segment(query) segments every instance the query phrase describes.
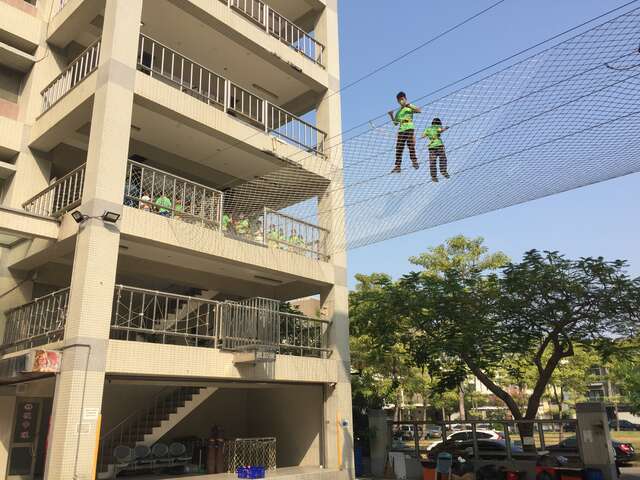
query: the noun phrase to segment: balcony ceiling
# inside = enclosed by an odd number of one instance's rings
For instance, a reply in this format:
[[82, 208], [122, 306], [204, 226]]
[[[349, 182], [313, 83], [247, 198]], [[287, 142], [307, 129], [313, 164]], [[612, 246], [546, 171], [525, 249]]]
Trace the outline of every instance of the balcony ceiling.
[[[286, 71], [292, 67], [283, 65], [283, 71], [277, 68], [251, 51], [211, 28], [200, 20], [169, 2], [156, 0], [152, 2], [144, 2], [141, 32], [177, 52], [259, 96], [281, 107], [294, 109], [293, 114], [301, 115], [310, 109], [312, 103], [308, 97], [309, 85], [295, 78]], [[171, 28], [167, 28], [167, 19], [171, 19]]]

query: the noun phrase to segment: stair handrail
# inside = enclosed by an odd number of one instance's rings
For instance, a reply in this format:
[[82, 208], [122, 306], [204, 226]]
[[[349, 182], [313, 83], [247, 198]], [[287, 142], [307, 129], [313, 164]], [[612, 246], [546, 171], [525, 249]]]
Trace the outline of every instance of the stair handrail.
[[[140, 415], [142, 413], [149, 411], [151, 407], [141, 407], [141, 408], [132, 413], [113, 427], [107, 432], [100, 436], [100, 441], [105, 439], [112, 434], [119, 428], [124, 424], [136, 416]], [[163, 392], [167, 391], [172, 389], [172, 387], [163, 387], [157, 394], [153, 396], [152, 400], [154, 406], [156, 404], [158, 399], [162, 396]]]

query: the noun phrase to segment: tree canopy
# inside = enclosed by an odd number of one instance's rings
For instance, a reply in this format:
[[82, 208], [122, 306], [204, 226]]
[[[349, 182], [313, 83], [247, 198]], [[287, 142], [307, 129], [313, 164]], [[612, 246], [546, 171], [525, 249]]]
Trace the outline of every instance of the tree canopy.
[[[636, 336], [640, 327], [640, 281], [630, 278], [626, 272], [626, 263], [620, 260], [608, 261], [602, 258], [569, 259], [557, 252], [532, 250], [525, 253], [521, 261], [513, 262], [500, 252], [489, 253], [480, 239], [469, 239], [459, 236], [410, 260], [423, 269], [408, 273], [395, 282], [384, 273], [361, 278], [358, 290], [352, 294], [351, 318], [357, 320], [356, 330], [368, 336], [368, 350], [374, 356], [401, 351], [404, 363], [427, 369], [434, 388], [442, 392], [455, 388], [471, 373], [506, 404], [515, 419], [534, 419], [548, 385], [570, 385], [576, 374], [562, 365], [578, 352], [606, 359], [620, 349], [620, 339]], [[520, 379], [527, 385], [528, 399], [524, 404], [516, 401], [504, 384], [507, 377], [511, 381]]]

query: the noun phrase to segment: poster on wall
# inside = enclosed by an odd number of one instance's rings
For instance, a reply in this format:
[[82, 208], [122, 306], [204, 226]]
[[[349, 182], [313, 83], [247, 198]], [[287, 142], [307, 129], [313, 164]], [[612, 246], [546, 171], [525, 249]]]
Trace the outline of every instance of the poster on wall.
[[27, 359], [24, 372], [27, 373], [57, 373], [60, 371], [61, 357], [61, 351], [37, 349], [30, 351], [27, 355]]

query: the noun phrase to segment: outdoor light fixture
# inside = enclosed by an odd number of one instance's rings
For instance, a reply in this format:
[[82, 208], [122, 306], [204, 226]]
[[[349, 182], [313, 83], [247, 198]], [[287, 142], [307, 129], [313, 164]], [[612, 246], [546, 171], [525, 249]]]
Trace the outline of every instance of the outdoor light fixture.
[[103, 215], [97, 216], [89, 216], [83, 213], [78, 210], [71, 213], [72, 218], [76, 221], [76, 223], [80, 224], [91, 218], [101, 218], [104, 222], [111, 223], [116, 223], [120, 217], [119, 213], [108, 211], [104, 211]]
[[80, 224], [87, 220], [89, 217], [81, 212], [77, 210], [71, 214], [72, 218], [76, 221], [76, 223]]
[[115, 223], [119, 219], [120, 215], [121, 214], [109, 211], [105, 211], [102, 215], [101, 218], [106, 222], [111, 223]]

